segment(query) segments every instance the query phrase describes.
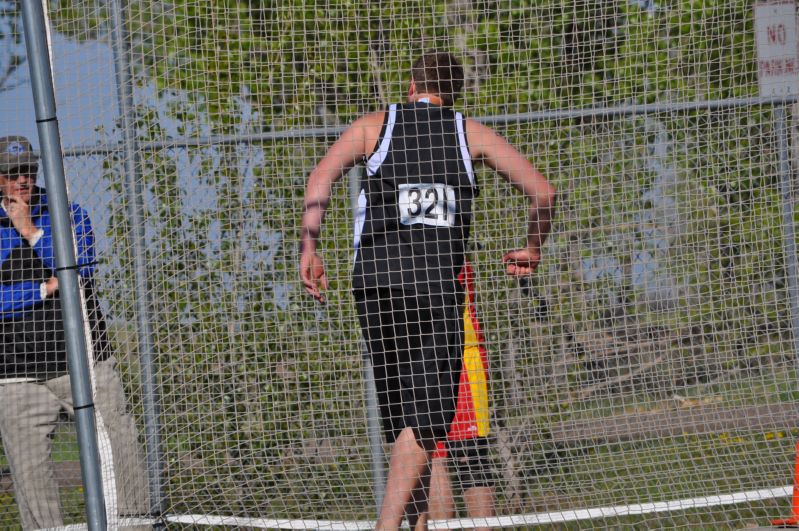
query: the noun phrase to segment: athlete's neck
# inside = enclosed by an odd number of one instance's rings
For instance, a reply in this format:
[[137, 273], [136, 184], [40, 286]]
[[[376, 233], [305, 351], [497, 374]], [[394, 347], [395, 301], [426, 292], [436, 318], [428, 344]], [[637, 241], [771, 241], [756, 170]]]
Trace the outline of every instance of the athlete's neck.
[[443, 101], [441, 97], [437, 95], [428, 93], [422, 93], [418, 94], [412, 94], [409, 98], [409, 102], [414, 103], [426, 103], [439, 106], [443, 105]]

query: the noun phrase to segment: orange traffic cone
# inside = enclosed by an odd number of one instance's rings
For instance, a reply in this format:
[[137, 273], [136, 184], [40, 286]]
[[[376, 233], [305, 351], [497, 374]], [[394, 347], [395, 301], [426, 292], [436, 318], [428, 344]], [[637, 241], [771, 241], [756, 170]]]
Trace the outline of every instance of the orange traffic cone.
[[773, 526], [788, 527], [799, 527], [799, 441], [796, 446], [796, 455], [795, 460], [793, 484], [791, 508], [791, 512], [792, 516], [790, 518], [773, 520], [771, 522]]

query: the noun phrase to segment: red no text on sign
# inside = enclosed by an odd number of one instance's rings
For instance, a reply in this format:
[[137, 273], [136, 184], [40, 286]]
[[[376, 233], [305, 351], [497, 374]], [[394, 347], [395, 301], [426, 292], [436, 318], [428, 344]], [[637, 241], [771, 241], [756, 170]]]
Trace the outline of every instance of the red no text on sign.
[[758, 2], [754, 5], [754, 24], [757, 53], [757, 63], [760, 92], [761, 96], [784, 96], [799, 95], [799, 39], [797, 29], [797, 8], [795, 0], [771, 0]]

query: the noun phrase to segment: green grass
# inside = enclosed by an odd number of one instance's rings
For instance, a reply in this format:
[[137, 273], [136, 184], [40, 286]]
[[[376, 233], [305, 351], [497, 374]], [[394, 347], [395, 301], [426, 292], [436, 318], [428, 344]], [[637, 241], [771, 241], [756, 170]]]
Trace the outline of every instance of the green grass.
[[[572, 445], [554, 448], [543, 458], [539, 440], [532, 442], [519, 457], [524, 468], [521, 512], [528, 513], [655, 502], [725, 494], [791, 484], [795, 442], [799, 436], [799, 429], [741, 433], [714, 433], [612, 444]], [[244, 514], [279, 515], [295, 518], [331, 518], [331, 503], [346, 510], [339, 518], [366, 519], [372, 516], [371, 496], [365, 481], [341, 482], [349, 474], [331, 465], [326, 472], [318, 467], [304, 468], [314, 478], [285, 478], [266, 488], [269, 483], [263, 477], [264, 493], [254, 481], [247, 490], [262, 500], [230, 500], [233, 514], [239, 508]], [[790, 498], [782, 498], [735, 505], [550, 525], [547, 529], [635, 528], [736, 529], [768, 524], [771, 519], [790, 516]], [[760, 383], [719, 385], [685, 392], [687, 398], [724, 405], [795, 402], [795, 392], [790, 382], [796, 375], [791, 372], [780, 375], [763, 375]], [[53, 455], [56, 462], [79, 460], [73, 423], [61, 423], [54, 436]], [[72, 523], [84, 521], [83, 489], [64, 489], [61, 493], [66, 521]], [[620, 403], [596, 400], [581, 403], [579, 410], [569, 412], [578, 418], [591, 413], [594, 419], [626, 412]], [[0, 493], [0, 529], [18, 528], [18, 515], [12, 493]], [[170, 488], [181, 500], [197, 488], [197, 478], [172, 478]], [[311, 499], [301, 492], [305, 481], [311, 481], [330, 494], [329, 499]], [[642, 412], [657, 407], [659, 401], [642, 399], [633, 401]], [[219, 493], [192, 507], [192, 512], [220, 501]], [[506, 506], [504, 485], [499, 484], [499, 507]], [[368, 469], [355, 475], [366, 479]], [[207, 495], [216, 490], [211, 481]], [[0, 452], [0, 463], [6, 464], [5, 457]], [[315, 509], [328, 512], [313, 515]]]

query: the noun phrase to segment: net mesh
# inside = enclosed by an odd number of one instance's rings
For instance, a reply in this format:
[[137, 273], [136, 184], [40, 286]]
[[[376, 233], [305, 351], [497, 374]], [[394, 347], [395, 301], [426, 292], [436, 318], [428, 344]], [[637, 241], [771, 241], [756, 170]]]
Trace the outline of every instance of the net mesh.
[[[331, 285], [323, 307], [304, 294], [297, 274], [302, 210], [307, 175], [346, 126], [363, 114], [406, 99], [411, 64], [424, 50], [450, 51], [464, 61], [467, 87], [456, 109], [493, 127], [530, 160], [558, 190], [557, 217], [537, 274], [523, 281], [506, 276], [501, 256], [525, 242], [527, 201], [502, 178], [479, 165], [469, 259], [474, 269], [475, 304], [488, 360], [490, 415], [489, 459], [496, 482], [496, 527], [577, 520], [574, 527], [747, 527], [791, 514], [790, 489], [797, 437], [796, 305], [792, 204], [799, 140], [796, 105], [759, 102], [751, 1], [675, 0], [562, 1], [390, 0], [381, 2], [115, 1], [49, 1], [54, 78], [70, 196], [92, 216], [99, 262], [95, 278], [127, 400], [161, 490], [149, 495], [175, 527], [208, 524], [278, 528], [370, 528], [381, 491], [374, 470], [386, 464], [370, 442], [364, 347], [351, 292], [353, 195], [355, 170], [334, 187], [319, 245]], [[0, 2], [0, 35], [9, 45], [0, 52], [0, 133], [36, 136], [18, 1]], [[61, 489], [66, 523], [84, 520], [76, 477]], [[54, 459], [74, 469], [78, 453], [69, 428], [59, 428]], [[19, 525], [9, 481], [0, 495], [0, 523]], [[459, 526], [473, 527], [457, 477], [453, 476]], [[158, 447], [144, 437], [147, 425], [157, 427]], [[142, 363], [151, 363], [153, 389], [142, 375]], [[156, 416], [145, 415], [152, 392], [157, 398]], [[788, 145], [778, 142], [783, 122]]]

